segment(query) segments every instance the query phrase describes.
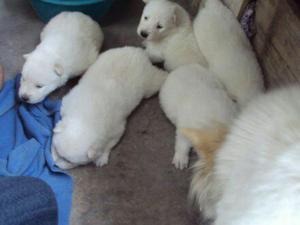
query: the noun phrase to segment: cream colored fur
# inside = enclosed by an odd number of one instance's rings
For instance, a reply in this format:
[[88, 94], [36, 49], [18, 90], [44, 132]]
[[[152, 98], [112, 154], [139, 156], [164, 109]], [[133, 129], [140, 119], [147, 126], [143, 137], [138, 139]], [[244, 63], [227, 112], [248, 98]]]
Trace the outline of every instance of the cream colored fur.
[[[146, 50], [153, 62], [164, 62], [165, 70], [171, 71], [181, 66], [189, 64], [198, 63], [206, 67], [208, 66], [206, 61], [199, 48], [194, 34], [191, 19], [187, 12], [179, 5], [173, 2], [166, 0], [149, 0], [144, 9], [137, 31], [140, 36], [144, 38], [144, 43], [146, 47]], [[147, 34], [147, 37], [143, 37], [143, 33]], [[161, 28], [156, 27], [160, 24]]]
[[202, 3], [197, 16], [194, 21], [193, 27], [198, 44], [201, 51], [209, 64], [209, 69], [217, 75], [226, 88], [231, 97], [236, 100], [241, 107], [243, 107], [255, 97], [263, 92], [263, 83], [261, 70], [251, 46], [246, 36], [239, 23], [231, 11], [219, 0], [207, 0]]
[[99, 25], [88, 16], [82, 13], [76, 12], [64, 12], [59, 14], [49, 21], [43, 30], [40, 36], [41, 42], [31, 53], [24, 55], [26, 60], [22, 70], [22, 75], [19, 92], [19, 95], [22, 100], [32, 104], [42, 101], [47, 95], [57, 88], [62, 86], [71, 78], [80, 75], [86, 71], [90, 65], [94, 63], [97, 58], [104, 39], [103, 33]]
[[132, 47], [115, 48], [100, 55], [98, 59], [89, 69], [80, 81], [78, 85], [72, 89], [70, 93], [63, 98], [61, 111], [62, 119], [55, 127], [52, 148], [52, 153], [54, 160], [59, 167], [66, 169], [93, 162], [98, 166], [102, 166], [108, 163], [109, 155], [111, 150], [119, 141], [125, 130], [127, 117], [141, 101], [144, 98], [150, 97], [159, 91], [160, 87], [167, 77], [167, 72], [161, 70], [153, 66], [144, 50]]
[[193, 195], [199, 203], [201, 211], [203, 209], [206, 218], [215, 219], [214, 225], [280, 225], [284, 224], [295, 225], [300, 225], [300, 216], [299, 212], [300, 200], [300, 119], [299, 115], [300, 109], [300, 86], [295, 87], [278, 90], [262, 96], [252, 102], [243, 112], [236, 122], [222, 147], [217, 151], [214, 165], [208, 174], [202, 169], [203, 161], [198, 162], [191, 188]]
[[193, 167], [193, 176], [189, 193], [189, 200], [194, 203], [198, 205], [200, 210], [205, 218], [214, 218], [215, 214], [215, 209], [216, 201], [219, 197], [214, 195], [219, 193], [218, 186], [214, 185], [214, 171], [215, 159], [217, 152], [224, 141], [226, 137], [228, 131], [228, 127], [221, 124], [214, 124], [208, 129], [202, 129], [202, 130], [187, 128], [182, 129], [181, 132], [187, 139], [191, 141], [200, 158], [197, 162]]
[[222, 85], [218, 80], [216, 76], [208, 70], [197, 64], [192, 64], [179, 68], [171, 73], [162, 87], [159, 95], [162, 108], [166, 115], [176, 127], [176, 131], [175, 152], [173, 162], [176, 168], [182, 169], [188, 167], [189, 156], [189, 152], [192, 145], [190, 141], [180, 133], [180, 128], [210, 129], [217, 123], [223, 124], [227, 127], [231, 123], [237, 112], [236, 105], [228, 96]]

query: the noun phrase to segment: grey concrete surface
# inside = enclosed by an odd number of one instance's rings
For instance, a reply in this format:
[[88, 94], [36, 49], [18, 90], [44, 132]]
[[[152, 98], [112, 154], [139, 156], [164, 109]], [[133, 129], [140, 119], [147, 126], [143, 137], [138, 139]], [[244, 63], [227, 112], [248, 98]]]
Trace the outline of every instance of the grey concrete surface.
[[[171, 164], [174, 144], [174, 128], [165, 117], [160, 108], [157, 97], [145, 100], [129, 119], [126, 133], [119, 144], [112, 152], [109, 164], [102, 168], [97, 168], [91, 165], [74, 169], [71, 173], [74, 178], [75, 187], [71, 220], [73, 225], [194, 225], [200, 222], [197, 214], [187, 203], [187, 194], [191, 171], [187, 170], [183, 171], [176, 170]], [[38, 42], [43, 23], [37, 18], [27, 0], [0, 0], [0, 63], [4, 66], [7, 79], [12, 77], [21, 70], [23, 62], [22, 55], [31, 51]], [[106, 36], [104, 49], [128, 45], [140, 45], [140, 40], [136, 33], [136, 29], [143, 6], [142, 0], [123, 0], [127, 2], [113, 8], [102, 25]], [[59, 93], [63, 93], [65, 88], [59, 91]]]

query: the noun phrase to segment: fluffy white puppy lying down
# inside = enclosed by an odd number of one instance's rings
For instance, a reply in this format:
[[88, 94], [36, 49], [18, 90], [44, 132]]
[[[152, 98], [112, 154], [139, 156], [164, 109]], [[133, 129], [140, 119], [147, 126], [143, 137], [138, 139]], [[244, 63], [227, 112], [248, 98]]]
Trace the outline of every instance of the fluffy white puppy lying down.
[[[275, 91], [265, 95], [252, 102], [242, 113], [235, 123], [223, 146], [215, 151], [205, 152], [211, 157], [199, 161], [195, 169], [195, 173], [191, 187], [192, 195], [196, 200], [207, 218], [215, 219], [214, 225], [300, 225], [300, 208], [300, 143], [300, 86]], [[194, 131], [186, 135], [192, 139], [197, 149], [199, 139], [198, 131]], [[199, 153], [203, 156], [203, 150]]]
[[138, 34], [144, 39], [144, 43], [146, 47], [146, 50], [153, 62], [160, 62], [164, 61], [165, 70], [171, 71], [181, 66], [194, 63], [198, 63], [205, 66], [208, 66], [206, 61], [199, 48], [193, 31], [192, 22], [188, 13], [179, 5], [173, 2], [166, 0], [144, 0], [146, 3], [137, 31]]
[[[174, 167], [182, 169], [188, 167], [189, 157], [189, 152], [192, 145], [190, 141], [181, 134], [180, 128], [190, 127], [191, 128], [202, 129], [207, 138], [209, 133], [212, 139], [214, 138], [218, 139], [226, 133], [227, 128], [231, 123], [237, 112], [236, 105], [229, 97], [221, 84], [213, 73], [201, 66], [196, 64], [192, 64], [179, 68], [171, 73], [162, 87], [159, 95], [161, 105], [166, 115], [176, 127], [176, 133], [175, 154], [173, 160]], [[220, 129], [224, 132], [219, 132]], [[204, 142], [209, 140], [203, 140]]]
[[19, 91], [19, 96], [22, 101], [33, 104], [41, 101], [51, 92], [57, 88], [64, 85], [68, 79], [80, 75], [85, 72], [90, 65], [95, 62], [99, 54], [99, 51], [102, 45], [104, 36], [102, 31], [99, 25], [89, 17], [79, 12], [63, 12], [52, 19], [45, 27], [40, 35], [41, 43], [30, 53], [24, 56], [26, 60], [22, 70], [22, 74], [21, 83]]
[[231, 11], [223, 4], [221, 0], [202, 0], [198, 14], [194, 21], [193, 25], [196, 38], [200, 49], [209, 64], [209, 69], [217, 75], [226, 88], [231, 97], [237, 101], [240, 106], [244, 106], [257, 95], [263, 92], [263, 83], [261, 70], [254, 53], [251, 45], [239, 23]]
[[123, 47], [110, 50], [100, 55], [98, 59], [89, 69], [77, 85], [68, 95], [63, 98], [61, 113], [63, 119], [55, 126], [52, 148], [52, 154], [55, 162], [61, 168], [66, 169], [93, 162], [98, 166], [102, 166], [108, 163], [108, 160], [111, 149], [117, 144], [124, 132], [127, 118], [143, 98], [147, 98], [157, 93], [167, 76], [168, 73], [153, 66], [144, 50], [140, 48], [130, 47]]

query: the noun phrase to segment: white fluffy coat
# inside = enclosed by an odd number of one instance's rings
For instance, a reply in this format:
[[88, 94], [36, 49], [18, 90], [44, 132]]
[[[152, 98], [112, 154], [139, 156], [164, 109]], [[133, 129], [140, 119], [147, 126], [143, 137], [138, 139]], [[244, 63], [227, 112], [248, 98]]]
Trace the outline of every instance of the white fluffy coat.
[[237, 20], [231, 11], [219, 0], [205, 0], [200, 8], [197, 16], [194, 21], [193, 25], [196, 38], [200, 49], [209, 64], [209, 69], [215, 73], [225, 86], [230, 96], [238, 102], [240, 106], [244, 107], [252, 99], [259, 94], [263, 92], [263, 83], [261, 70], [251, 46], [245, 34]]
[[179, 68], [171, 73], [162, 87], [159, 95], [161, 105], [165, 113], [170, 120], [176, 127], [176, 133], [175, 154], [173, 160], [174, 167], [182, 169], [188, 167], [189, 156], [189, 152], [192, 145], [190, 141], [181, 134], [180, 128], [189, 128], [202, 129], [206, 128], [210, 129], [214, 124], [219, 123], [226, 126], [230, 124], [236, 114], [236, 105], [228, 96], [222, 85], [214, 74], [201, 66], [196, 64], [193, 64]]
[[83, 165], [93, 161], [98, 167], [107, 164], [110, 151], [118, 142], [124, 132], [126, 124], [126, 120], [129, 115], [142, 99], [150, 97], [158, 91], [166, 78], [167, 73], [153, 66], [144, 50], [132, 47], [125, 47], [110, 50], [100, 55], [97, 61], [93, 64], [80, 81], [78, 85], [66, 96], [63, 99], [61, 112], [62, 116], [62, 120], [58, 123], [54, 131], [52, 150], [53, 157], [59, 167], [67, 169], [80, 165]]
[[96, 61], [103, 42], [103, 33], [99, 25], [89, 17], [79, 12], [64, 12], [51, 19], [50, 21], [43, 30], [40, 36], [41, 42], [32, 52], [24, 56], [26, 60], [22, 70], [21, 86], [19, 92], [20, 98], [29, 103], [36, 103], [41, 101], [51, 92], [57, 88], [64, 85], [69, 78], [80, 75], [85, 72], [90, 65]]
[[[146, 47], [146, 50], [153, 62], [164, 62], [165, 70], [171, 71], [181, 66], [189, 64], [198, 63], [207, 67], [207, 63], [199, 48], [194, 34], [191, 20], [187, 12], [179, 5], [173, 2], [165, 0], [149, 0], [144, 9], [138, 28], [138, 34], [145, 39], [144, 43]], [[142, 32], [148, 34], [147, 38], [143, 37]], [[156, 26], [161, 25], [160, 29]]]
[[[300, 121], [299, 113], [300, 109], [300, 86], [275, 91], [263, 96], [252, 102], [244, 111], [236, 122], [223, 147], [218, 151], [214, 168], [211, 172], [208, 179], [199, 179], [198, 183], [194, 182], [192, 189], [197, 191], [197, 195], [202, 197], [198, 199], [201, 208], [206, 208], [210, 213], [205, 215], [216, 219], [214, 225], [280, 225], [284, 224], [295, 225], [300, 225], [300, 216], [299, 212], [300, 202]], [[196, 176], [201, 177], [201, 169]], [[205, 205], [208, 201], [210, 205]], [[211, 188], [202, 188], [206, 186]]]

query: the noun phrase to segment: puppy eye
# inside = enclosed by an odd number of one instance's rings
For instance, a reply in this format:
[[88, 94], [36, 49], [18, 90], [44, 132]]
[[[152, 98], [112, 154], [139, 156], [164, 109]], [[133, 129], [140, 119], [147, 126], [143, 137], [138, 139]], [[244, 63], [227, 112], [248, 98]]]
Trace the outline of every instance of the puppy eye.
[[148, 20], [148, 17], [146, 16], [143, 18], [146, 20]]
[[36, 85], [36, 88], [40, 88], [39, 89], [43, 87], [43, 85]]
[[162, 25], [159, 24], [155, 27], [158, 29], [162, 29], [163, 28]]

